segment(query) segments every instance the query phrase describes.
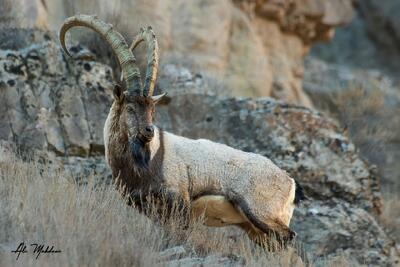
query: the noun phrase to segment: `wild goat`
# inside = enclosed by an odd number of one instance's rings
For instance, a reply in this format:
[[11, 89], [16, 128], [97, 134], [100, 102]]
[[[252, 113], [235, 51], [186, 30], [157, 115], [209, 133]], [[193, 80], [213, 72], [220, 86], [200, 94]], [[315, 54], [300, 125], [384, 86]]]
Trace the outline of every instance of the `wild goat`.
[[[203, 139], [193, 140], [167, 132], [153, 125], [155, 105], [165, 94], [153, 96], [158, 66], [158, 44], [151, 27], [141, 30], [129, 48], [123, 37], [108, 24], [94, 16], [78, 15], [67, 19], [60, 30], [60, 41], [65, 53], [69, 55], [65, 42], [66, 31], [75, 26], [88, 27], [100, 34], [112, 48], [119, 62], [125, 84], [114, 86], [114, 100], [104, 126], [105, 157], [112, 170], [113, 179], [118, 179], [126, 188], [125, 192], [140, 209], [145, 198], [150, 195], [156, 198], [165, 193], [168, 201], [180, 200], [196, 218], [204, 215], [205, 225], [218, 227], [230, 225], [237, 225], [246, 231], [251, 239], [259, 243], [267, 242], [270, 234], [274, 234], [282, 241], [292, 240], [296, 233], [288, 228], [295, 205], [304, 197], [301, 187], [282, 170], [266, 157], [237, 150], [228, 146]], [[142, 41], [146, 41], [148, 62], [145, 81], [142, 89], [140, 73], [132, 51]]]

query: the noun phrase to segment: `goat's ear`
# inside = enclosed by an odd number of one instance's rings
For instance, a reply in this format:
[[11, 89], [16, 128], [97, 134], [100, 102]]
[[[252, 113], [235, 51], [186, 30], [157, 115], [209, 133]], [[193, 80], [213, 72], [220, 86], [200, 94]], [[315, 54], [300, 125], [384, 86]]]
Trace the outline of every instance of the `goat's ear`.
[[162, 101], [163, 99], [167, 94], [168, 93], [164, 93], [159, 95], [153, 96], [151, 96], [151, 97], [155, 104], [159, 103], [160, 101], [163, 102], [165, 101]]
[[122, 88], [119, 84], [115, 84], [114, 87], [113, 91], [114, 99], [119, 102], [123, 101], [124, 95]]

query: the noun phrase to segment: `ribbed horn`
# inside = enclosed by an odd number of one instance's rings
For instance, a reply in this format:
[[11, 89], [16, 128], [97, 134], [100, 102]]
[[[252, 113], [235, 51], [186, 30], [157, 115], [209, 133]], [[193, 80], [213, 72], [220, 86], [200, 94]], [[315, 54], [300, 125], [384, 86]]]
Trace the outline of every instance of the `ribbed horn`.
[[142, 91], [141, 84], [141, 80], [139, 68], [136, 65], [136, 60], [133, 54], [130, 50], [125, 40], [120, 33], [114, 30], [112, 25], [104, 22], [96, 17], [98, 16], [84, 15], [77, 15], [66, 19], [60, 30], [59, 36], [61, 45], [67, 55], [71, 56], [66, 47], [65, 40], [66, 33], [71, 27], [81, 26], [89, 28], [100, 34], [107, 42], [111, 46], [114, 53], [118, 59], [121, 70], [126, 83], [127, 89], [130, 94], [135, 94], [140, 95]]
[[157, 75], [159, 61], [158, 48], [158, 43], [155, 35], [153, 31], [151, 25], [146, 28], [141, 28], [140, 32], [134, 39], [130, 47], [131, 52], [143, 41], [145, 41], [147, 45], [147, 62], [146, 75], [145, 82], [143, 88], [143, 96], [152, 96], [154, 91], [155, 84]]

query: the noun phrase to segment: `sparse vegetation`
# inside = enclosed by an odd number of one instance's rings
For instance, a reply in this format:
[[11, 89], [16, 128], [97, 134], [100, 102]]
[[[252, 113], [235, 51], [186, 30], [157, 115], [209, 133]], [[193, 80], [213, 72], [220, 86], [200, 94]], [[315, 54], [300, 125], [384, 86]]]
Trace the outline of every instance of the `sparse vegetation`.
[[[375, 235], [370, 240], [360, 235], [348, 235], [345, 227], [331, 233], [326, 243], [331, 246], [329, 253], [337, 255], [343, 248], [343, 254], [335, 258], [313, 258], [318, 249], [306, 251], [297, 243], [283, 251], [270, 253], [258, 247], [238, 228], [208, 228], [198, 222], [185, 229], [180, 226], [182, 218], [178, 209], [172, 217], [162, 217], [160, 221], [146, 217], [133, 208], [128, 206], [114, 186], [96, 175], [77, 177], [42, 158], [26, 159], [32, 155], [25, 152], [20, 156], [3, 151], [0, 139], [0, 266], [146, 266], [267, 266], [353, 266], [348, 262], [358, 262], [354, 255], [368, 250], [372, 239], [378, 240]], [[400, 200], [398, 193], [400, 186], [399, 169], [396, 163], [398, 153], [400, 116], [399, 102], [378, 83], [363, 75], [371, 88], [356, 83], [331, 92], [324, 107], [320, 95], [313, 102], [316, 107], [334, 117], [346, 128], [361, 157], [378, 166], [384, 201], [383, 212], [377, 219], [380, 228], [388, 234], [389, 244], [393, 240], [400, 242]], [[122, 0], [111, 1], [97, 0], [62, 0], [62, 17], [82, 13], [95, 14], [113, 25], [130, 43], [140, 24], [149, 24], [153, 18], [167, 17], [163, 12], [143, 20], [153, 2]], [[182, 87], [182, 91], [188, 87], [195, 86], [219, 95], [230, 95], [240, 83], [249, 79], [236, 80], [229, 86], [230, 76], [203, 72], [203, 68], [195, 64], [197, 60], [210, 55], [207, 51], [182, 57], [175, 42], [168, 40], [162, 62], [164, 66], [170, 62], [171, 66], [186, 67], [200, 76], [182, 80], [171, 80], [170, 76], [160, 77], [158, 86], [163, 91]], [[36, 21], [37, 10], [29, 15], [23, 1], [0, 0], [0, 27], [8, 30], [0, 32], [1, 50], [26, 48], [26, 42], [33, 43], [27, 28], [25, 32], [8, 29], [38, 26]], [[290, 52], [269, 47], [270, 43], [279, 47], [292, 47], [276, 33], [265, 37], [267, 59], [273, 63], [268, 71], [283, 81], [293, 74], [302, 77], [303, 69], [292, 69], [291, 60], [295, 59], [297, 65], [301, 66], [301, 59], [296, 56], [296, 45]], [[96, 60], [112, 67], [115, 80], [120, 78], [119, 67], [109, 47], [98, 34], [85, 30], [77, 30], [71, 33], [71, 45], [76, 44], [75, 40], [82, 40], [83, 47], [88, 49], [96, 55]], [[45, 84], [51, 86], [47, 81], [61, 82], [60, 77], [64, 72], [58, 71], [51, 74], [54, 80], [29, 75], [26, 86], [26, 76], [9, 74], [10, 90], [2, 98], [11, 101], [17, 87], [23, 103], [28, 108], [30, 91], [35, 93], [38, 85]], [[36, 243], [49, 245], [61, 250], [60, 254], [42, 255], [23, 254], [16, 260], [17, 254], [11, 253], [22, 241], [26, 244]], [[254, 60], [255, 64], [247, 64], [252, 58], [246, 59], [241, 51], [230, 51], [225, 62], [227, 66], [237, 59], [248, 68], [238, 70], [254, 72], [250, 65], [260, 68], [260, 61]], [[366, 42], [361, 37], [345, 38], [352, 46], [341, 51], [334, 51], [335, 58], [355, 52], [356, 42]], [[379, 241], [377, 246], [369, 251], [368, 257], [373, 259], [387, 256]], [[146, 62], [145, 46], [141, 46], [137, 52], [137, 58], [143, 74]], [[47, 64], [29, 68], [30, 74], [50, 65], [57, 65], [61, 61], [45, 61], [40, 54], [38, 58]], [[124, 10], [135, 9], [143, 5], [142, 16], [121, 16]], [[18, 123], [29, 116], [30, 112], [26, 112], [25, 117], [15, 117], [6, 123], [18, 128]], [[307, 233], [309, 241], [318, 240], [312, 233], [325, 231], [319, 228], [306, 226], [317, 231]], [[181, 33], [172, 31], [176, 25], [171, 24], [171, 30], [160, 29], [160, 37], [164, 31], [174, 37]], [[340, 217], [326, 216], [334, 224], [341, 224]], [[394, 53], [391, 62], [382, 56], [385, 67], [396, 61]], [[319, 216], [316, 208], [308, 210], [306, 215]], [[8, 85], [8, 78], [0, 81], [0, 90]], [[348, 237], [356, 241], [354, 247], [348, 249]], [[255, 78], [265, 80], [266, 91], [269, 79], [267, 75]], [[368, 51], [363, 52], [368, 60], [372, 60], [373, 55]], [[21, 142], [19, 149], [27, 148], [30, 153], [28, 145]], [[296, 32], [288, 36], [296, 43]], [[358, 227], [355, 221], [350, 219], [350, 227]], [[47, 101], [45, 87], [40, 95]], [[32, 53], [31, 63], [36, 61], [36, 54]], [[338, 69], [349, 71], [342, 63]], [[337, 185], [327, 177], [334, 190]], [[231, 26], [227, 28], [231, 35], [235, 27]], [[20, 132], [12, 132], [13, 137], [20, 136]], [[171, 73], [183, 72], [171, 68]], [[9, 136], [6, 130], [1, 139]], [[240, 42], [247, 42], [247, 38], [240, 38]], [[28, 0], [30, 4], [41, 0]], [[286, 63], [290, 74], [286, 76]], [[197, 81], [207, 85], [199, 87]], [[258, 16], [255, 22], [263, 22]], [[300, 259], [308, 258], [306, 264]], [[239, 49], [235, 45], [228, 49]], [[249, 47], [253, 50], [257, 52], [257, 47]], [[182, 19], [182, 26], [188, 23]], [[338, 75], [338, 83], [343, 82]], [[127, 4], [138, 4], [133, 7]], [[358, 68], [363, 66], [353, 64]]]
[[384, 208], [383, 212], [381, 216], [381, 221], [385, 224], [388, 229], [391, 236], [398, 242], [400, 241], [400, 200], [399, 196], [394, 194], [389, 194], [391, 195], [386, 196], [386, 199], [384, 203]]
[[[389, 155], [388, 150], [391, 143], [396, 144], [397, 136], [397, 128], [400, 121], [398, 116], [394, 116], [394, 114], [399, 114], [400, 110], [393, 105], [389, 104], [392, 101], [390, 92], [385, 91], [380, 84], [374, 84], [374, 80], [370, 80], [371, 89], [368, 89], [359, 84], [355, 84], [340, 90], [336, 90], [329, 94], [330, 100], [325, 103], [318, 103], [320, 109], [328, 113], [330, 117], [336, 117], [340, 122], [348, 131], [352, 141], [356, 144], [360, 151], [360, 155], [371, 163], [380, 164], [382, 167], [389, 156], [390, 163], [394, 161]], [[382, 186], [382, 193], [384, 201], [383, 211], [380, 220], [387, 228], [397, 242], [400, 242], [400, 203], [397, 191], [400, 184], [400, 180], [397, 178], [398, 174], [397, 165], [386, 163], [385, 167], [378, 169], [381, 178]]]
[[0, 26], [3, 27], [10, 27], [14, 26], [15, 19], [12, 15], [12, 2], [9, 0], [0, 0], [0, 7], [1, 5], [0, 12]]
[[[99, 181], [95, 176], [88, 177], [88, 182], [80, 186], [67, 172], [37, 161], [25, 162], [12, 155], [2, 156], [0, 160], [0, 266], [163, 266], [168, 264], [178, 266], [180, 261], [190, 263], [200, 259], [222, 265], [230, 262], [238, 265], [261, 266], [304, 266], [293, 247], [280, 252], [269, 253], [254, 245], [247, 237], [236, 228], [228, 229], [215, 229], [207, 228], [198, 223], [184, 230], [178, 227], [180, 218], [178, 213], [163, 223], [155, 223], [127, 205], [113, 186]], [[21, 254], [19, 260], [12, 252], [20, 242], [31, 243], [42, 243], [62, 250], [62, 253], [49, 255], [41, 254], [38, 259], [28, 254]], [[165, 257], [169, 249], [178, 247], [183, 246], [185, 252], [169, 257]], [[331, 261], [334, 267], [338, 259]]]
[[[353, 141], [361, 147], [363, 153], [368, 154], [372, 151], [383, 150], [383, 141], [393, 137], [393, 131], [389, 131], [388, 126], [380, 119], [384, 117], [391, 119], [389, 116], [389, 111], [385, 105], [385, 93], [378, 87], [374, 90], [368, 90], [358, 85], [353, 85], [353, 86], [345, 90], [338, 92], [332, 94], [332, 100], [335, 106], [341, 109], [338, 113], [340, 122], [349, 129]], [[330, 114], [334, 116], [336, 114]]]

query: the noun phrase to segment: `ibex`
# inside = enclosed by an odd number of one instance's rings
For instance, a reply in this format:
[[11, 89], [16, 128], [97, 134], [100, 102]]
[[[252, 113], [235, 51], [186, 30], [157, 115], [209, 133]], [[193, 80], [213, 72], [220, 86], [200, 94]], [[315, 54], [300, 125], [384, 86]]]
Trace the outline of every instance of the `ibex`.
[[[272, 233], [284, 241], [292, 240], [296, 233], [288, 228], [295, 205], [304, 198], [301, 187], [284, 171], [267, 158], [257, 154], [244, 152], [222, 144], [203, 139], [193, 140], [167, 132], [153, 125], [155, 105], [165, 94], [153, 96], [158, 66], [158, 44], [151, 27], [141, 30], [129, 48], [123, 37], [108, 24], [94, 16], [78, 15], [67, 19], [60, 30], [60, 42], [65, 53], [69, 55], [65, 42], [66, 31], [75, 26], [84, 26], [97, 32], [108, 42], [119, 62], [121, 68], [124, 84], [116, 84], [113, 90], [114, 100], [104, 126], [105, 157], [112, 170], [113, 179], [118, 179], [125, 187], [129, 197], [140, 207], [143, 199], [149, 194], [157, 198], [163, 192], [169, 200], [180, 200], [195, 217], [203, 216], [205, 225], [218, 227], [230, 225], [236, 225], [245, 230], [251, 239], [257, 242], [267, 242]], [[146, 42], [148, 63], [143, 87], [140, 74], [132, 51], [142, 41]]]

